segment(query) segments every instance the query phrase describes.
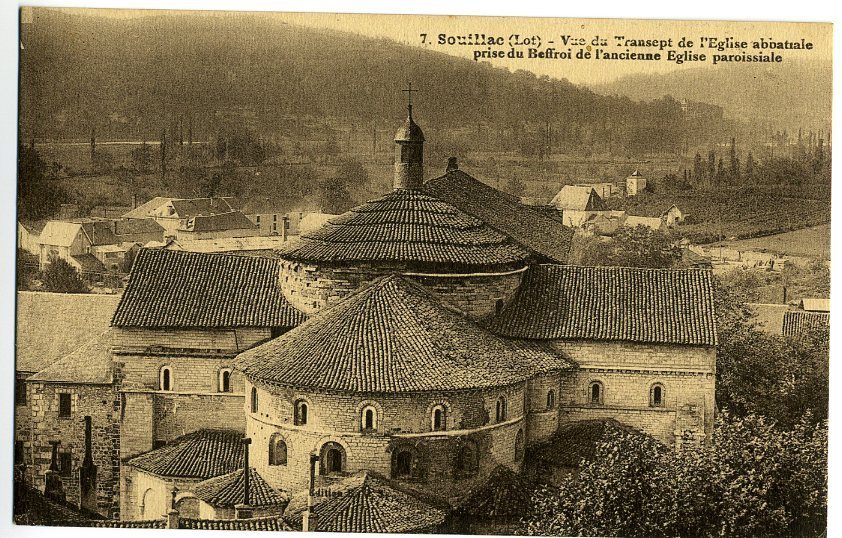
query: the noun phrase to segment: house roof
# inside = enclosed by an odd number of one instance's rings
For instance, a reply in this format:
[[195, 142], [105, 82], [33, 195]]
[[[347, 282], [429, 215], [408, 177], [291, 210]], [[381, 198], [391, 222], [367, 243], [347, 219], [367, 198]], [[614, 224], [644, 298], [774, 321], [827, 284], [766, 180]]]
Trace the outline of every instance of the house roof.
[[27, 379], [30, 381], [89, 384], [110, 384], [113, 379], [113, 373], [112, 360], [110, 352], [111, 344], [111, 336], [110, 331], [106, 331]]
[[603, 211], [608, 209], [605, 203], [592, 186], [566, 185], [558, 192], [551, 202], [556, 208], [564, 210], [597, 211]]
[[48, 221], [40, 220], [36, 221], [18, 221], [18, 224], [26, 230], [29, 234], [37, 236], [41, 234]]
[[35, 373], [44, 369], [108, 329], [110, 321], [120, 299], [120, 295], [88, 294], [70, 294], [23, 291], [17, 291], [16, 354], [16, 370], [22, 372]]
[[638, 431], [623, 425], [613, 419], [592, 420], [580, 421], [563, 425], [548, 439], [527, 449], [527, 460], [540, 464], [547, 464], [554, 467], [564, 467], [575, 468], [580, 466], [582, 460], [592, 460], [596, 452], [598, 443], [602, 441], [608, 431], [614, 429], [621, 429], [634, 434], [646, 435]]
[[72, 255], [71, 258], [79, 265], [81, 272], [86, 273], [105, 272], [105, 267], [94, 255], [85, 253], [87, 254]]
[[308, 233], [321, 227], [333, 218], [339, 216], [331, 214], [318, 212], [308, 212], [299, 220], [298, 229], [300, 234]]
[[113, 317], [112, 324], [118, 327], [292, 327], [302, 322], [306, 317], [293, 308], [284, 298], [278, 286], [278, 261], [268, 258], [172, 251], [159, 249], [141, 249], [136, 257], [126, 289]]
[[276, 249], [282, 248], [286, 242], [282, 236], [276, 235], [268, 236], [250, 236], [234, 238], [194, 239], [187, 239], [181, 238], [172, 240], [163, 246], [168, 250], [172, 250], [207, 253], [230, 253], [239, 252], [262, 251], [269, 257], [277, 257], [272, 254]]
[[529, 256], [526, 251], [503, 234], [486, 225], [480, 220], [461, 211], [452, 205], [420, 191], [403, 189], [393, 191], [378, 199], [370, 201], [330, 220], [318, 229], [301, 234], [298, 240], [290, 243], [281, 253], [284, 258], [320, 262], [411, 262], [456, 265], [474, 267], [505, 265], [521, 263]]
[[82, 225], [80, 223], [57, 221], [48, 221], [44, 227], [39, 237], [39, 241], [41, 244], [53, 246], [69, 247], [75, 240], [80, 231]]
[[806, 311], [823, 312], [830, 312], [830, 298], [803, 298], [800, 302], [800, 307]]
[[476, 218], [509, 237], [544, 261], [563, 264], [567, 261], [574, 230], [565, 226], [560, 216], [549, 214], [537, 208], [521, 204], [517, 198], [487, 185], [459, 169], [451, 171], [440, 177], [426, 182], [423, 187], [424, 191], [458, 208], [462, 211]]
[[151, 213], [163, 205], [172, 201], [174, 198], [166, 197], [155, 197], [148, 201], [122, 215], [123, 218], [128, 219], [146, 219], [150, 217]]
[[219, 197], [213, 198], [172, 199], [171, 202], [179, 218], [188, 218], [198, 216], [214, 215], [220, 213], [227, 213], [236, 210], [229, 204], [229, 198]]
[[223, 213], [219, 213], [212, 215], [198, 215], [187, 219], [185, 223], [180, 229], [195, 232], [206, 232], [230, 230], [255, 230], [259, 227], [249, 219], [241, 211], [230, 211]]
[[830, 323], [830, 313], [824, 312], [786, 311], [784, 315], [783, 320], [782, 334], [785, 336], [801, 336], [808, 332], [816, 330], [828, 330]]
[[409, 392], [466, 389], [513, 384], [538, 372], [569, 368], [571, 363], [548, 348], [532, 343], [504, 339], [490, 333], [464, 318], [462, 314], [444, 305], [421, 286], [393, 274], [380, 279], [334, 306], [320, 312], [303, 324], [279, 337], [238, 355], [237, 365], [249, 378], [276, 385], [355, 392]]
[[528, 515], [532, 509], [532, 496], [538, 486], [513, 471], [508, 467], [503, 465], [497, 465], [482, 483], [470, 490], [455, 508], [455, 514], [487, 520], [493, 518], [520, 518]]
[[[447, 511], [405, 491], [398, 485], [369, 471], [362, 471], [330, 485], [333, 495], [316, 497], [313, 512], [316, 517], [318, 531], [328, 532], [409, 533], [429, 530], [443, 523], [447, 515]], [[294, 497], [287, 509], [284, 518], [294, 527], [300, 529], [303, 515], [306, 508], [306, 493]]]
[[182, 436], [170, 441], [167, 445], [131, 458], [126, 464], [155, 475], [170, 478], [190, 478], [207, 479], [231, 473], [243, 467], [242, 432], [234, 430], [223, 430], [203, 429]]
[[[194, 486], [192, 490], [196, 497], [210, 505], [216, 507], [232, 508], [244, 502], [245, 482], [243, 468], [233, 472], [206, 480]], [[285, 505], [290, 501], [286, 493], [272, 488], [254, 468], [250, 467], [249, 472], [250, 489], [249, 494], [249, 505], [255, 507], [261, 507]]]
[[497, 316], [486, 323], [490, 330], [507, 337], [528, 339], [605, 340], [651, 343], [667, 343], [712, 346], [717, 344], [714, 309], [712, 272], [699, 269], [659, 269], [616, 267], [592, 267], [541, 265], [529, 269], [513, 301]]

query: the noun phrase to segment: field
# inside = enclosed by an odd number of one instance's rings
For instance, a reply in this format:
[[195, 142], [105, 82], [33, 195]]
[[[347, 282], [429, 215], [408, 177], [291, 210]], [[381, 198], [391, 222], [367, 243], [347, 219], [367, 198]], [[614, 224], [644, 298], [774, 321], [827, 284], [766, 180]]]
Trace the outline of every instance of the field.
[[823, 259], [830, 259], [830, 225], [826, 224], [794, 231], [757, 238], [722, 242], [722, 246], [742, 251], [750, 250], [755, 251], [763, 251], [785, 255]]

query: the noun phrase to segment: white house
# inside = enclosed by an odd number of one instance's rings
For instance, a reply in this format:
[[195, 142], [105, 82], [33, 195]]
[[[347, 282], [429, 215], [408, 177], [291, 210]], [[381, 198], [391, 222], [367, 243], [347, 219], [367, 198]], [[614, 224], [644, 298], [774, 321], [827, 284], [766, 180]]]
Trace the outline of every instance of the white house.
[[626, 178], [626, 196], [635, 196], [645, 190], [647, 185], [647, 180], [636, 169], [631, 175]]

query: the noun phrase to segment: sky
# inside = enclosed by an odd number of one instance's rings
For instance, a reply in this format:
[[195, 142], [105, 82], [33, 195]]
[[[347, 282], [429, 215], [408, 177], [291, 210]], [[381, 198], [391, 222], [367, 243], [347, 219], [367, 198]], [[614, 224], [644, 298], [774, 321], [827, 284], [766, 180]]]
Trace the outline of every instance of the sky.
[[[378, 38], [385, 38], [409, 45], [461, 57], [472, 58], [476, 50], [489, 50], [484, 46], [438, 45], [438, 35], [465, 36], [470, 34], [503, 37], [507, 42], [513, 33], [528, 38], [540, 37], [544, 49], [551, 47], [563, 51], [569, 49], [560, 41], [565, 34], [584, 41], [585, 46], [619, 52], [626, 52], [626, 45], [618, 46], [617, 36], [633, 39], [673, 40], [661, 53], [666, 57], [666, 50], [691, 50], [696, 53], [716, 54], [715, 50], [703, 50], [697, 46], [702, 36], [751, 42], [760, 38], [766, 39], [799, 41], [803, 38], [815, 44], [812, 50], [789, 50], [781, 53], [785, 61], [797, 59], [828, 60], [832, 57], [832, 26], [828, 24], [804, 23], [699, 21], [678, 20], [668, 21], [651, 20], [571, 19], [540, 17], [501, 17], [308, 13], [288, 13], [266, 12], [265, 16], [279, 19], [292, 24], [317, 28], [327, 28]], [[653, 62], [540, 59], [513, 58], [480, 59], [511, 70], [521, 69], [556, 78], [565, 78], [575, 83], [590, 85], [611, 82], [625, 75], [644, 72], [659, 73], [702, 66], [714, 68], [709, 62], [676, 64], [668, 61]], [[90, 10], [68, 9], [73, 12], [113, 18], [133, 18], [153, 15], [155, 11], [100, 9]], [[195, 11], [196, 17], [235, 17], [236, 13], [215, 11]], [[695, 41], [695, 46], [682, 49], [676, 46], [682, 37]], [[595, 39], [606, 39], [608, 47], [601, 47]], [[630, 52], [645, 52], [658, 50], [630, 48]], [[426, 34], [426, 43], [422, 43], [421, 34]], [[508, 51], [508, 46], [493, 48]], [[766, 64], [773, 68], [782, 64]], [[527, 52], [527, 45], [518, 49]]]

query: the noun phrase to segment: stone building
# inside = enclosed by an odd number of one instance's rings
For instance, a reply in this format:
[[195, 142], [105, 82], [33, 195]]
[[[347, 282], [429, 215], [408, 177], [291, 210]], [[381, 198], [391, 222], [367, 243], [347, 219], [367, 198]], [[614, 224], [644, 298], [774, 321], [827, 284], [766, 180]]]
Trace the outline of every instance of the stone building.
[[647, 188], [647, 179], [640, 174], [636, 169], [632, 174], [627, 177], [625, 181], [626, 196], [635, 196], [642, 193]]

